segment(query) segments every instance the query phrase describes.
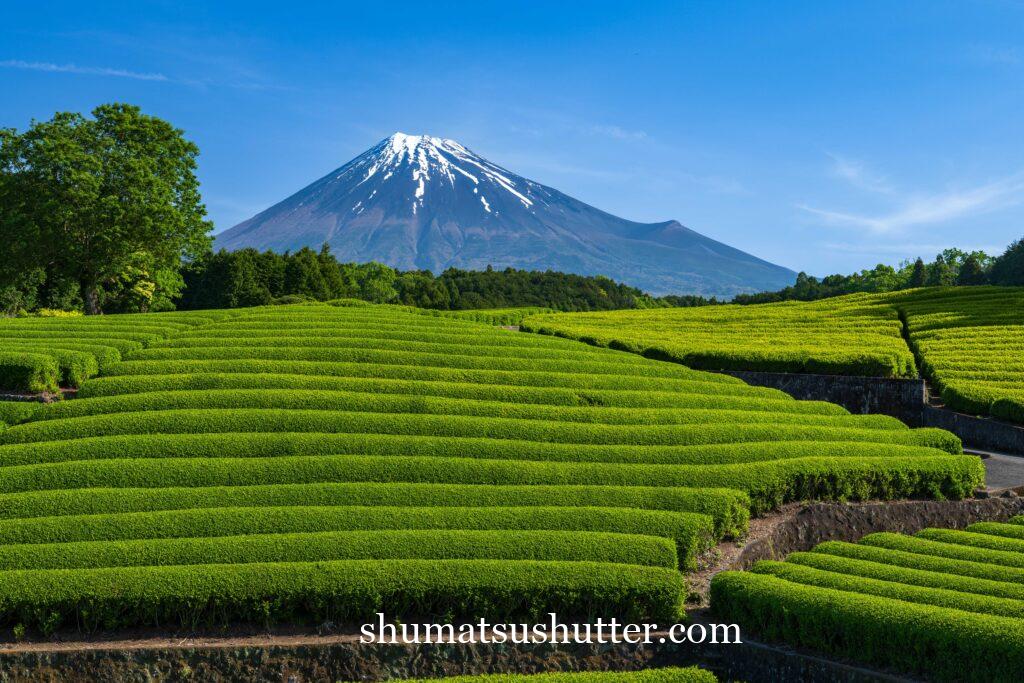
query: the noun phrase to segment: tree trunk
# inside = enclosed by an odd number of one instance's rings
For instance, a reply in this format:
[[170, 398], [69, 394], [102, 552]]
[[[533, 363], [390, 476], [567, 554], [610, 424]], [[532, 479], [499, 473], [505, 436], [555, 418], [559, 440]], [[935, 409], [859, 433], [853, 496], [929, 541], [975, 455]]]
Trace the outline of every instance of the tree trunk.
[[86, 315], [96, 315], [101, 313], [99, 302], [99, 293], [97, 285], [93, 284], [85, 284], [83, 287], [83, 296]]

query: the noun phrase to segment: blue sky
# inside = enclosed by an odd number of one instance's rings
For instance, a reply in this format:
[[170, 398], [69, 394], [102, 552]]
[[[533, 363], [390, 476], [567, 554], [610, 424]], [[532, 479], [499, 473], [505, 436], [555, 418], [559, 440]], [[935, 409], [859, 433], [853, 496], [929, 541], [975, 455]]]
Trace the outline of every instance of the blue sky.
[[1024, 4], [1019, 0], [888, 2], [482, 2], [382, 3], [15, 2], [7, 4], [0, 30], [0, 125], [21, 128], [58, 110], [86, 110], [106, 101], [128, 101], [183, 128], [201, 148], [200, 173], [205, 201], [218, 231], [229, 227], [308, 184], [396, 130], [454, 138], [496, 163], [623, 217], [644, 221], [677, 219], [695, 230], [791, 268], [821, 275], [934, 254], [948, 245], [997, 251], [1024, 234]]

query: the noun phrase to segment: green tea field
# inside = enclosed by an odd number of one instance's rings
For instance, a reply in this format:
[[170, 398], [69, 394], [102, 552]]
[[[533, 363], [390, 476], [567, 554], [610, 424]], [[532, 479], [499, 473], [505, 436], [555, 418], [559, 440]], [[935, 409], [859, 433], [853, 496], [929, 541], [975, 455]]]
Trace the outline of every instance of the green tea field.
[[671, 360], [690, 367], [711, 370], [744, 370], [891, 377], [915, 377], [919, 372], [930, 381], [950, 408], [1024, 423], [1024, 289], [992, 287], [929, 288], [882, 294], [857, 294], [810, 302], [787, 301], [782, 303], [579, 313], [537, 314], [524, 319], [523, 329]]
[[734, 305], [582, 313], [544, 314], [527, 317], [523, 329], [609, 346], [708, 370], [750, 370], [903, 377], [916, 375], [915, 359], [901, 336], [901, 323], [897, 312], [871, 295], [854, 295], [808, 303], [796, 302], [746, 306]]
[[1024, 424], [1024, 288], [953, 288], [919, 291], [898, 304], [907, 324], [908, 340], [922, 362], [922, 372], [940, 392], [947, 406], [967, 412], [989, 415]]
[[92, 632], [143, 625], [175, 629], [231, 625], [355, 623], [381, 610], [404, 619], [415, 615], [463, 619], [486, 614], [491, 621], [547, 614], [665, 620], [677, 619], [688, 592], [684, 576], [719, 539], [743, 535], [750, 517], [789, 501], [816, 499], [964, 498], [984, 480], [980, 460], [963, 454], [957, 437], [937, 429], [910, 429], [892, 417], [852, 415], [832, 404], [794, 400], [781, 392], [639, 355], [447, 317], [435, 317], [386, 306], [294, 305], [208, 313], [0, 322], [0, 334], [41, 358], [68, 343], [78, 355], [105, 356], [97, 377], [80, 379], [77, 398], [4, 410], [8, 427], [0, 432], [0, 625], [45, 634], [60, 630]]

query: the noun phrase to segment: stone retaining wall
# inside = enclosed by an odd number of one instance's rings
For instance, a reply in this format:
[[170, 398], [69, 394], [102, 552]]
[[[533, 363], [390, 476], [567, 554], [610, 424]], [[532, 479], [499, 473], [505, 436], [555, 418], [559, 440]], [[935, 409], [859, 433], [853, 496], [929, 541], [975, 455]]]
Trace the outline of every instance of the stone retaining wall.
[[820, 400], [839, 404], [856, 414], [881, 413], [895, 416], [905, 421], [916, 416], [927, 399], [925, 381], [920, 379], [900, 379], [793, 373], [742, 371], [722, 371], [727, 374], [741, 379], [749, 384], [779, 389], [800, 400]]
[[790, 553], [809, 550], [821, 542], [832, 540], [855, 542], [867, 534], [883, 531], [912, 534], [929, 527], [936, 527], [960, 529], [978, 521], [1005, 521], [1016, 515], [1024, 514], [1024, 499], [1012, 493], [1001, 497], [952, 501], [892, 501], [854, 504], [812, 503], [803, 507], [774, 528], [769, 534], [747, 544], [730, 568], [745, 569], [761, 559], [782, 559]]
[[958, 435], [966, 446], [981, 450], [1017, 455], [1024, 455], [1024, 428], [990, 418], [979, 417], [956, 412], [948, 409], [925, 405], [916, 426], [940, 427]]
[[821, 400], [839, 404], [856, 414], [880, 413], [894, 416], [914, 427], [939, 427], [955, 433], [970, 448], [1024, 456], [1024, 427], [1003, 422], [990, 418], [968, 415], [927, 404], [927, 392], [924, 380], [789, 373], [741, 371], [722, 371], [753, 385], [779, 389], [800, 400]]
[[908, 680], [759, 643], [701, 646], [665, 644], [641, 645], [495, 645], [473, 644], [449, 645], [368, 645], [350, 642], [290, 646], [226, 646], [72, 650], [15, 653], [0, 651], [0, 681], [102, 680], [109, 683], [191, 681], [217, 682], [270, 681], [301, 683], [316, 681], [366, 681], [503, 672], [533, 673], [551, 671], [604, 670], [631, 670], [648, 667], [702, 665], [715, 671], [722, 679], [772, 683], [780, 681], [859, 683]]

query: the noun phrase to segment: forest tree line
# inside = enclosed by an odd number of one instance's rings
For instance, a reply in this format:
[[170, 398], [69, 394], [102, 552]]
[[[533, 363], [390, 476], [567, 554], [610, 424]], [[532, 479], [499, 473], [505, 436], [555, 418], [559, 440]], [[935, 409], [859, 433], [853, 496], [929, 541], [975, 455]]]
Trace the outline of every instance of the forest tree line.
[[341, 298], [355, 298], [377, 303], [394, 303], [441, 310], [541, 306], [567, 311], [609, 310], [659, 305], [658, 301], [637, 289], [600, 276], [585, 276], [549, 271], [528, 271], [509, 268], [472, 271], [450, 268], [437, 275], [427, 270], [400, 271], [379, 263], [341, 263], [331, 253], [326, 243], [318, 252], [308, 248], [285, 254], [247, 249], [210, 253], [185, 266], [183, 271], [184, 287], [177, 307], [184, 309], [229, 308], [309, 300], [324, 301]]
[[928, 263], [919, 257], [913, 261], [905, 261], [896, 268], [884, 264], [849, 275], [833, 274], [820, 279], [800, 272], [794, 284], [779, 291], [737, 295], [731, 302], [742, 304], [767, 303], [788, 300], [800, 300], [807, 301], [861, 292], [877, 293], [932, 286], [972, 286], [981, 285], [1024, 286], [1024, 238], [1014, 242], [998, 257], [991, 256], [982, 251], [967, 252], [953, 248], [944, 250]]

